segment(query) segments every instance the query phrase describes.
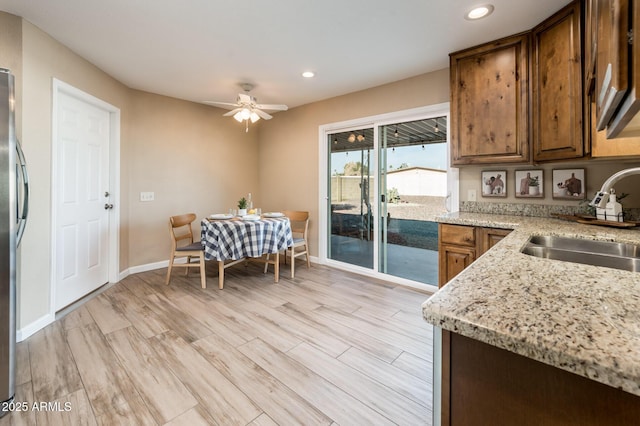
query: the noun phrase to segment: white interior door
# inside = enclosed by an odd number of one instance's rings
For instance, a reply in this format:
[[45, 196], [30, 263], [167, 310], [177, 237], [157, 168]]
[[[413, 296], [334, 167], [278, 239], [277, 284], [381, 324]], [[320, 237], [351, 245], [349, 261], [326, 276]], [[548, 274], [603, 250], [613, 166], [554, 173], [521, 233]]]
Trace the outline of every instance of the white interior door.
[[54, 189], [57, 193], [55, 199], [56, 219], [55, 238], [56, 250], [55, 305], [56, 311], [81, 298], [109, 281], [109, 215], [110, 211], [109, 182], [109, 152], [110, 134], [109, 111], [65, 93], [59, 93], [57, 107], [57, 156]]

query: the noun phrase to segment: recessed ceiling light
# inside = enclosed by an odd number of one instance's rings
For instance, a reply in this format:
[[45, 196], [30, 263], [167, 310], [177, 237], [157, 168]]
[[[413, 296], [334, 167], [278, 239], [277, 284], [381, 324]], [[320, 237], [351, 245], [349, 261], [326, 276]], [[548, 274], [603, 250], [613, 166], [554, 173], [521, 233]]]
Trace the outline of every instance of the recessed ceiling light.
[[470, 20], [475, 20], [483, 18], [491, 14], [494, 10], [494, 6], [490, 4], [487, 4], [475, 7], [469, 11], [465, 15], [465, 19]]
[[306, 78], [311, 78], [315, 76], [315, 73], [311, 71], [306, 71], [302, 73], [302, 76]]

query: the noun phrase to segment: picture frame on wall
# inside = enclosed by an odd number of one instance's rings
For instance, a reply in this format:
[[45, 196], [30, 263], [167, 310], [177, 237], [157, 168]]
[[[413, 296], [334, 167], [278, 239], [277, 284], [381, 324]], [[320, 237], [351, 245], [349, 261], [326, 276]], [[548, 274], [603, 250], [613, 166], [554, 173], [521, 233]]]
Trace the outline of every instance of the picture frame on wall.
[[515, 197], [520, 198], [544, 198], [544, 173], [542, 169], [532, 169], [528, 170], [515, 170]]
[[482, 197], [507, 197], [507, 177], [506, 170], [490, 170], [490, 171], [481, 171], [482, 191]]
[[552, 183], [553, 193], [552, 197], [555, 199], [574, 200], [586, 200], [586, 188], [585, 169], [581, 168], [582, 169], [552, 169]]

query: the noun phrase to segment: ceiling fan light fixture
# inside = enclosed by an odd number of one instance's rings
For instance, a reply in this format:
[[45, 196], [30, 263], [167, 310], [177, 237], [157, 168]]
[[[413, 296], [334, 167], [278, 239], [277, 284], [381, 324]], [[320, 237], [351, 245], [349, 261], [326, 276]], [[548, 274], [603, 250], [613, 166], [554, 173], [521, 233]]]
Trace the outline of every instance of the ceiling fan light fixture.
[[312, 71], [304, 71], [302, 74], [303, 77], [306, 78], [313, 78], [315, 75], [316, 74]]
[[365, 135], [359, 134], [357, 137], [358, 142], [360, 142], [364, 141], [365, 137], [363, 136]]
[[355, 142], [356, 138], [356, 137], [353, 133], [351, 134], [350, 134], [348, 138], [347, 137], [348, 142], [352, 143]]
[[477, 20], [489, 16], [494, 10], [494, 6], [491, 4], [483, 4], [485, 5], [480, 5], [473, 8], [468, 11], [465, 15], [465, 19], [470, 20]]
[[287, 106], [282, 104], [261, 104], [257, 103], [257, 99], [248, 93], [253, 88], [252, 84], [246, 83], [241, 85], [246, 93], [239, 93], [235, 103], [212, 101], [203, 101], [203, 103], [209, 104], [218, 107], [231, 110], [222, 116], [232, 116], [237, 122], [246, 123], [245, 130], [248, 131], [249, 122], [254, 123], [261, 119], [268, 120], [274, 118], [264, 110], [283, 111], [289, 110]]

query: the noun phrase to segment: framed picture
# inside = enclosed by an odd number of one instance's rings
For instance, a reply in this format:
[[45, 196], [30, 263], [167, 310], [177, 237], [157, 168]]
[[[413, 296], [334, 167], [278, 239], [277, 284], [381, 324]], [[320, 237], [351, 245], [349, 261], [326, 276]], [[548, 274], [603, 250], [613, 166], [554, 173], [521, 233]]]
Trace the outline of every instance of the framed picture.
[[582, 200], [586, 199], [586, 192], [585, 169], [554, 169], [552, 172], [553, 185], [552, 183], [553, 193], [553, 199], [559, 199]]
[[532, 170], [515, 170], [515, 197], [522, 198], [544, 198], [544, 190], [543, 169], [534, 169]]
[[481, 171], [482, 187], [482, 197], [507, 197], [506, 178], [506, 170], [493, 170], [491, 171]]

